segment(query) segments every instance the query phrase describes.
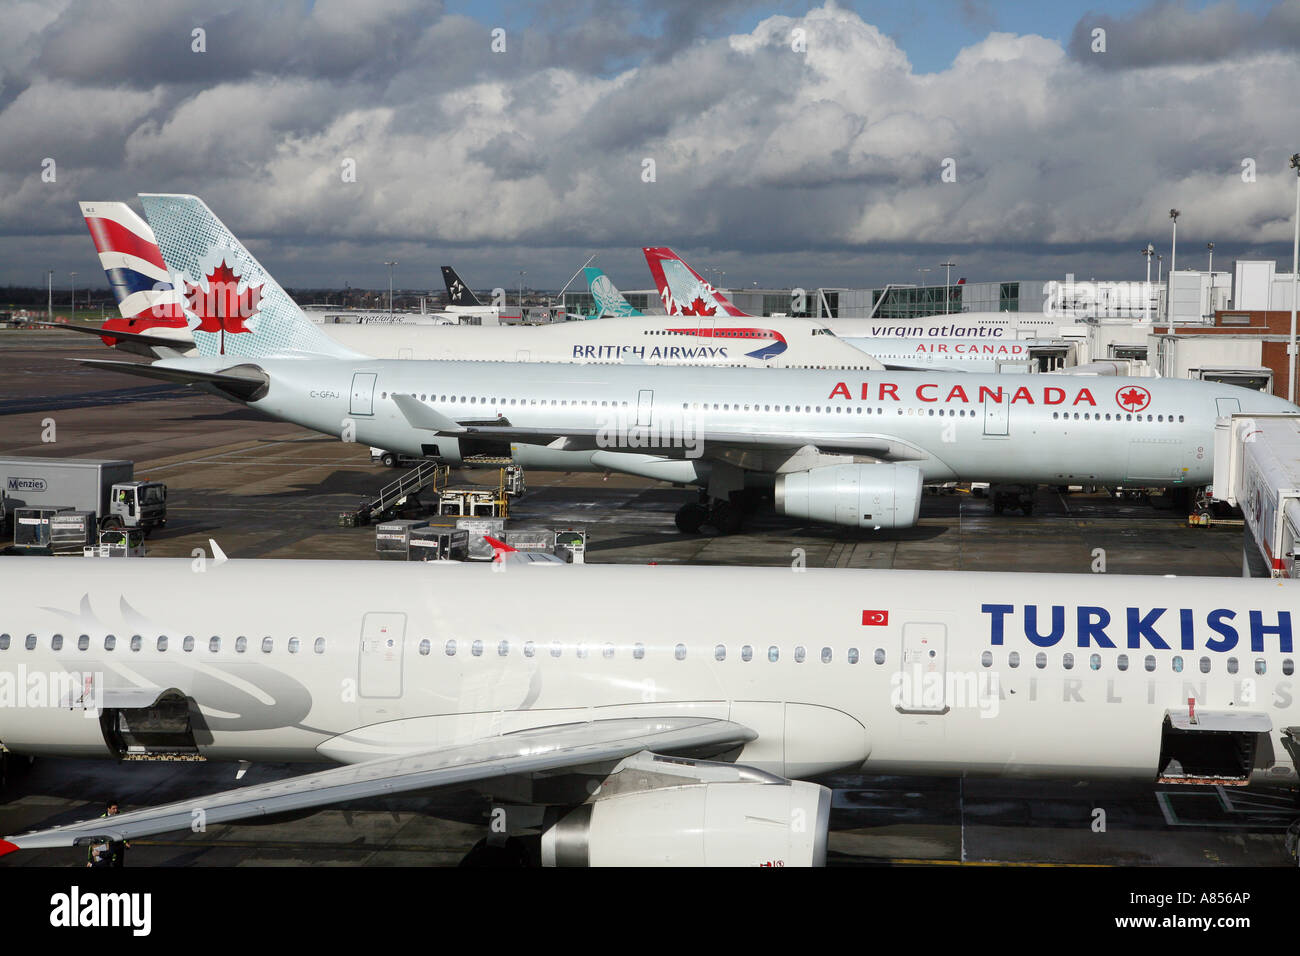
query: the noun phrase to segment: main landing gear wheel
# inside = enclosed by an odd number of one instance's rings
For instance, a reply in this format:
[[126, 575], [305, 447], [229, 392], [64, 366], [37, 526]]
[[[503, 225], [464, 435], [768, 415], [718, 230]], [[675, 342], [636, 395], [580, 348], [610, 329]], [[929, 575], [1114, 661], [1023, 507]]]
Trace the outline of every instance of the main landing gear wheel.
[[735, 533], [740, 529], [742, 521], [742, 514], [741, 509], [726, 501], [715, 501], [709, 509], [707, 523], [715, 527], [720, 534], [727, 535]]
[[708, 516], [708, 510], [701, 504], [692, 502], [681, 507], [675, 515], [675, 522], [679, 530], [685, 534], [697, 534]]

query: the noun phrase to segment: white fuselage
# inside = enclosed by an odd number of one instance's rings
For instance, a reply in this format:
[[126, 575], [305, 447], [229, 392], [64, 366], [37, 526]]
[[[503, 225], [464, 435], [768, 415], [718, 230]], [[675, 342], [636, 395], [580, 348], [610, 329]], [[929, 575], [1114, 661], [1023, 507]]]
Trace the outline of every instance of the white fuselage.
[[[1271, 725], [1253, 769], [1283, 782], [1296, 780], [1279, 732], [1300, 722], [1294, 691], [1291, 617], [1300, 584], [1250, 579], [762, 568], [515, 565], [499, 575], [484, 566], [264, 560], [195, 564], [178, 558], [134, 561], [8, 558], [0, 582], [0, 740], [15, 753], [106, 756], [105, 725], [94, 711], [148, 707], [164, 691], [192, 699], [194, 744], [212, 759], [357, 762], [365, 757], [460, 744], [518, 729], [600, 719], [690, 714], [728, 719], [758, 732], [736, 761], [795, 778], [835, 770], [1156, 778], [1165, 715], [1186, 714], [1190, 696], [1198, 713], [1246, 713]], [[500, 610], [503, 592], [513, 607], [534, 609], [525, 616]]]
[[889, 368], [920, 369], [938, 369], [984, 373], [997, 373], [1002, 363], [1024, 363], [1032, 360], [1030, 345], [1038, 340], [959, 338], [892, 338], [846, 337], [842, 340], [867, 353]]
[[[337, 436], [351, 423], [354, 440], [401, 453], [462, 461], [460, 439], [413, 427], [392, 400], [395, 393], [411, 395], [450, 420], [608, 434], [615, 441], [574, 450], [517, 442], [494, 453], [512, 454], [522, 466], [649, 473], [642, 467], [621, 467], [619, 458], [673, 460], [669, 481], [692, 481], [711, 460], [726, 460], [759, 479], [826, 463], [828, 457], [854, 461], [854, 452], [834, 453], [835, 448], [861, 448], [858, 461], [879, 457], [916, 465], [926, 481], [995, 481], [1055, 484], [1078, 482], [1198, 487], [1211, 481], [1215, 418], [1233, 412], [1298, 412], [1284, 400], [1232, 386], [1190, 380], [1005, 376], [939, 372], [868, 372], [562, 365], [258, 359], [271, 380], [267, 396], [249, 404], [273, 416]], [[685, 455], [682, 442], [660, 449], [616, 441], [639, 425], [667, 446], [683, 436], [703, 436], [702, 459]], [[724, 438], [708, 447], [711, 434], [739, 436], [734, 454]], [[747, 450], [744, 436], [763, 439]]]

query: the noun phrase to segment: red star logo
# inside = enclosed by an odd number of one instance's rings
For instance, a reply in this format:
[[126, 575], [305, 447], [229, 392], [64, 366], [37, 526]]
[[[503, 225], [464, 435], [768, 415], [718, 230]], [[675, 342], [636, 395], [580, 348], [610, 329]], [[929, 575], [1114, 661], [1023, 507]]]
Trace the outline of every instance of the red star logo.
[[1147, 389], [1139, 386], [1129, 386], [1116, 391], [1116, 400], [1120, 407], [1130, 412], [1139, 412], [1147, 408], [1151, 401], [1151, 395]]
[[194, 331], [220, 332], [222, 336], [221, 354], [224, 354], [224, 334], [252, 332], [244, 323], [259, 312], [262, 285], [247, 287], [241, 294], [238, 290], [239, 278], [223, 259], [222, 264], [214, 269], [207, 277], [208, 291], [204, 292], [201, 286], [187, 281], [185, 295], [187, 308], [198, 316], [199, 324]]

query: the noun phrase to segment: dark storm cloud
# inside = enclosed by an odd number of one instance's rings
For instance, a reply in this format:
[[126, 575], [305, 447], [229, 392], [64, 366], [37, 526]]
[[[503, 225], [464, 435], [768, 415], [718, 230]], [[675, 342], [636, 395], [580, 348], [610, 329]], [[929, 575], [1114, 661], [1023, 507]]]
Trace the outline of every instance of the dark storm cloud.
[[[1226, 0], [1198, 9], [1181, 2], [1161, 0], [1122, 17], [1091, 13], [1085, 15], [1075, 24], [1068, 46], [1069, 54], [1081, 63], [1098, 69], [1146, 67], [1169, 64], [1210, 63], [1274, 51], [1300, 51], [1300, 0], [1285, 0], [1261, 13], [1244, 8], [1232, 0]], [[1095, 29], [1105, 29], [1105, 52], [1093, 52]]]

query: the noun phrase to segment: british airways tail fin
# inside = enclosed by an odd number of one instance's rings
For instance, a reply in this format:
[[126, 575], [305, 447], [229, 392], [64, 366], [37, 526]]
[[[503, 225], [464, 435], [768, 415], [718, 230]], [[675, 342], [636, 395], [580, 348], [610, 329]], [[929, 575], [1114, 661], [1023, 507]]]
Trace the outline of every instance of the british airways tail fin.
[[252, 358], [300, 353], [341, 358], [356, 358], [358, 354], [332, 341], [312, 322], [244, 246], [198, 197], [178, 194], [141, 194], [140, 198], [169, 272], [182, 298], [197, 349], [202, 356], [228, 355]]
[[583, 270], [597, 308], [597, 317], [640, 317], [644, 314], [633, 307], [614, 285], [607, 275], [600, 268], [588, 266]]
[[484, 305], [467, 285], [463, 281], [452, 267], [443, 265], [441, 269], [448, 294], [449, 305], [456, 306], [480, 306]]
[[[150, 330], [175, 330], [159, 332], [158, 341], [165, 340], [171, 348], [184, 351], [193, 347], [182, 305], [181, 293], [172, 284], [154, 233], [148, 224], [124, 202], [80, 202], [79, 206], [118, 306], [120, 317], [108, 319], [102, 329], [141, 335]], [[151, 355], [151, 342], [132, 350]], [[121, 343], [126, 340], [105, 338], [106, 344]]]
[[668, 247], [644, 247], [643, 251], [667, 314], [706, 316], [721, 314], [732, 316], [749, 316], [715, 289]]

